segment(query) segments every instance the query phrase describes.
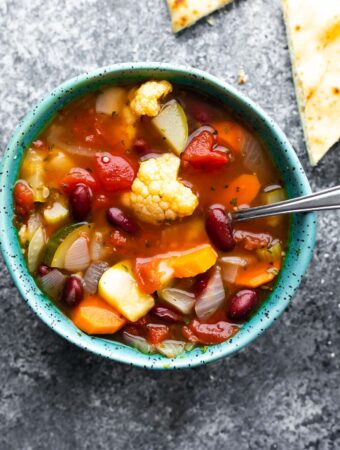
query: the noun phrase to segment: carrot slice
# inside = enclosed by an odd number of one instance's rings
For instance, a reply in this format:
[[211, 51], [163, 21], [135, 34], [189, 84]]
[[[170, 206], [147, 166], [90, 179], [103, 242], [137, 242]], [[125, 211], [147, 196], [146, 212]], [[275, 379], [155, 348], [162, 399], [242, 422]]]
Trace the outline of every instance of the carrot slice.
[[216, 262], [217, 258], [217, 254], [213, 247], [209, 244], [203, 244], [182, 252], [170, 252], [166, 254], [156, 256], [149, 258], [137, 258], [134, 268], [134, 272], [139, 288], [145, 293], [152, 293], [168, 284], [172, 278], [182, 278], [193, 277], [210, 269]]
[[112, 334], [116, 332], [125, 325], [126, 321], [118, 312], [100, 297], [96, 295], [89, 296], [82, 300], [80, 304], [73, 311], [71, 318], [74, 324], [83, 331], [89, 334]]
[[214, 265], [217, 259], [217, 253], [210, 244], [206, 244], [185, 252], [181, 255], [173, 257], [169, 262], [169, 264], [174, 270], [174, 277], [180, 278], [189, 277], [193, 277], [197, 275], [205, 272]]
[[228, 148], [232, 151], [236, 153], [240, 153], [244, 145], [246, 137], [246, 130], [238, 124], [234, 122], [230, 121], [225, 121], [221, 122], [213, 123], [213, 128], [218, 132], [217, 139], [218, 144], [224, 146]]
[[271, 264], [265, 261], [256, 263], [256, 264], [243, 268], [239, 268], [235, 283], [239, 285], [251, 288], [255, 288], [268, 283], [272, 281], [278, 273], [281, 267], [281, 262], [282, 261], [278, 260]]
[[228, 209], [232, 209], [234, 207], [244, 205], [250, 205], [259, 193], [261, 185], [256, 175], [247, 174], [243, 174], [234, 179], [229, 185], [225, 192], [224, 201]]

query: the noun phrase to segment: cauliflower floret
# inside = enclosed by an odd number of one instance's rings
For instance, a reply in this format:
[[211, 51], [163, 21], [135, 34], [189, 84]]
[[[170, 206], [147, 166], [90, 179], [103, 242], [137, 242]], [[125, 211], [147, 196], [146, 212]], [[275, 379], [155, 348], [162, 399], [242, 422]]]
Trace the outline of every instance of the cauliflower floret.
[[177, 180], [177, 176], [180, 164], [180, 160], [177, 156], [167, 153], [157, 158], [152, 158], [141, 163], [137, 176], [132, 185], [132, 191], [123, 195], [123, 201], [125, 205], [133, 209], [133, 210], [140, 220], [150, 223], [157, 224], [169, 220], [171, 221], [181, 217], [190, 216], [194, 211], [198, 204], [198, 199], [191, 189], [183, 185]]
[[156, 116], [159, 114], [161, 107], [159, 100], [166, 95], [172, 91], [172, 85], [168, 81], [162, 80], [164, 81], [149, 81], [141, 85], [134, 93], [131, 101], [130, 106], [133, 112], [138, 116], [146, 115], [152, 117]]

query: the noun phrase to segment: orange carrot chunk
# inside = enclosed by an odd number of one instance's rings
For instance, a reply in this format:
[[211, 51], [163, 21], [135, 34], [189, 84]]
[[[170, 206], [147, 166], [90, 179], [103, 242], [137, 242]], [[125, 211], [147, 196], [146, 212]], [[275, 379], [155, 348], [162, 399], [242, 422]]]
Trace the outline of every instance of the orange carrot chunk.
[[193, 249], [189, 251], [184, 251], [181, 255], [173, 257], [169, 262], [170, 267], [174, 268], [174, 276], [177, 278], [193, 277], [197, 275], [205, 272], [209, 269], [216, 263], [217, 257], [217, 253], [210, 244], [204, 244]]
[[246, 205], [250, 205], [259, 193], [261, 185], [256, 175], [247, 174], [243, 174], [234, 179], [229, 185], [225, 191], [225, 195], [224, 199], [226, 207], [230, 210], [237, 206]]
[[281, 262], [282, 261], [278, 260], [271, 264], [271, 263], [265, 261], [256, 263], [252, 265], [248, 266], [239, 269], [237, 275], [235, 282], [238, 285], [247, 287], [251, 288], [255, 288], [270, 282], [275, 278], [279, 271], [281, 267]]
[[234, 122], [230, 121], [224, 121], [222, 122], [218, 122], [213, 124], [214, 129], [218, 132], [217, 139], [218, 144], [225, 147], [229, 148], [232, 152], [237, 153], [241, 153], [246, 137], [246, 130], [238, 124]]
[[118, 312], [100, 297], [96, 295], [89, 296], [82, 300], [80, 304], [73, 311], [71, 318], [74, 324], [83, 331], [89, 334], [112, 334], [116, 332], [126, 324], [126, 319], [121, 316]]

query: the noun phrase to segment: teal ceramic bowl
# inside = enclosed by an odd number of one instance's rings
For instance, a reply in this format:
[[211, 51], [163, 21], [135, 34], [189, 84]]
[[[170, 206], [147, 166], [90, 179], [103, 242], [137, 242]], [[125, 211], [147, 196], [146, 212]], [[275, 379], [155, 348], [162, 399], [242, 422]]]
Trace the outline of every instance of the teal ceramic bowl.
[[221, 101], [242, 118], [260, 137], [271, 154], [280, 172], [289, 196], [293, 197], [309, 194], [311, 190], [308, 181], [294, 150], [281, 130], [261, 109], [233, 88], [207, 73], [192, 68], [156, 63], [127, 63], [107, 67], [81, 75], [64, 83], [55, 89], [36, 105], [21, 122], [14, 133], [3, 155], [0, 174], [0, 227], [1, 247], [4, 259], [16, 285], [24, 299], [41, 319], [53, 330], [71, 342], [82, 348], [115, 361], [150, 369], [174, 369], [187, 368], [207, 364], [240, 350], [264, 332], [280, 315], [288, 305], [305, 272], [311, 257], [315, 241], [316, 227], [315, 214], [297, 215], [292, 218], [290, 232], [289, 249], [275, 287], [263, 305], [257, 312], [242, 328], [236, 336], [222, 344], [212, 346], [204, 351], [198, 348], [174, 359], [168, 359], [160, 355], [146, 355], [122, 344], [98, 337], [91, 337], [81, 332], [39, 289], [28, 271], [20, 249], [17, 233], [12, 223], [13, 211], [12, 192], [24, 150], [37, 136], [45, 126], [64, 105], [80, 95], [98, 89], [103, 85], [121, 83], [137, 83], [149, 79], [165, 79], [194, 89]]

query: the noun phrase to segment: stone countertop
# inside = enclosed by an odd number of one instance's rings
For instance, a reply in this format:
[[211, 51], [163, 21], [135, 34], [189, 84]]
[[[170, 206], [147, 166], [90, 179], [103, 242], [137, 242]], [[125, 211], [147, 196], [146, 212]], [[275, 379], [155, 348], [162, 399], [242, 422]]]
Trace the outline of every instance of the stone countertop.
[[[44, 326], [21, 299], [5, 267], [1, 262], [0, 293], [1, 328], [0, 342], [0, 449], [140, 449], [226, 449], [231, 450], [256, 449], [309, 449], [328, 450], [340, 448], [340, 333], [340, 248], [339, 213], [330, 212], [319, 216], [318, 241], [311, 266], [290, 306], [273, 327], [251, 345], [236, 355], [210, 366], [179, 372], [150, 372], [121, 365], [95, 357], [73, 346]], [[249, 81], [238, 88], [263, 107], [278, 123], [289, 137], [299, 155], [314, 190], [340, 183], [339, 149], [330, 153], [317, 168], [311, 169], [307, 159], [292, 80], [283, 20], [278, 0], [238, 0], [211, 16], [210, 24], [204, 20], [177, 36], [172, 34], [165, 0], [1, 0], [0, 7], [0, 100], [1, 148], [5, 146], [19, 119], [46, 93], [61, 82], [79, 73], [112, 63], [126, 61], [162, 61], [186, 64], [206, 70], [237, 87], [238, 70], [243, 66]]]

